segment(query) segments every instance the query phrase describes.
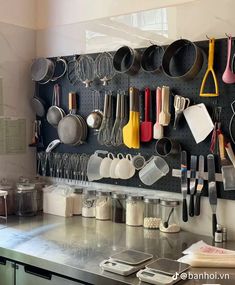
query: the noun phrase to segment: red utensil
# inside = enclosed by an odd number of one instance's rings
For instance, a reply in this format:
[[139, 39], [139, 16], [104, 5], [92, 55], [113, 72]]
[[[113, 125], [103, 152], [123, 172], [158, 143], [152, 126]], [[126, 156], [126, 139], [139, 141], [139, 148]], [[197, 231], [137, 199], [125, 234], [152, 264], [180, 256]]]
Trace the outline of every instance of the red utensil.
[[145, 116], [144, 120], [141, 124], [141, 142], [148, 142], [152, 139], [153, 133], [153, 125], [151, 121], [150, 120], [150, 113], [151, 95], [150, 90], [151, 89], [147, 88], [145, 90]]

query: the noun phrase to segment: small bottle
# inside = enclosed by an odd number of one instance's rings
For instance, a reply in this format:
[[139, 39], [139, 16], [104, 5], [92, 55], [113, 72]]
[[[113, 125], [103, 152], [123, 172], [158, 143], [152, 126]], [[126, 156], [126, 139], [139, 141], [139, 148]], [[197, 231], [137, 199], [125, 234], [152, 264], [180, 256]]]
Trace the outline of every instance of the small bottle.
[[222, 240], [223, 242], [227, 242], [227, 229], [228, 228], [224, 227], [222, 229]]
[[214, 238], [216, 243], [222, 243], [223, 240], [222, 227], [220, 224], [217, 224], [216, 233], [215, 231], [215, 236]]

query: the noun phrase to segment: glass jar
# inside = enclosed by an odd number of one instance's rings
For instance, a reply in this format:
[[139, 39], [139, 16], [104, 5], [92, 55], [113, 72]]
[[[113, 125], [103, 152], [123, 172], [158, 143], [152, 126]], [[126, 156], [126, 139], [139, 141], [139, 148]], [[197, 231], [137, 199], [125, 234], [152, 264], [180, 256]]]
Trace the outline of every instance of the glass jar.
[[16, 204], [15, 202], [16, 209], [15, 210], [16, 215], [21, 216], [33, 216], [37, 214], [37, 191], [35, 188], [35, 184], [29, 183], [18, 183], [15, 198]]
[[161, 219], [160, 214], [160, 205], [159, 207], [160, 200], [159, 198], [149, 197], [145, 197], [144, 200], [144, 226], [145, 228], [154, 229], [158, 229], [160, 224]]
[[35, 184], [35, 188], [37, 191], [37, 208], [38, 212], [43, 211], [43, 188], [44, 188], [46, 184], [45, 181], [43, 181], [42, 177], [40, 177], [36, 176], [34, 179], [28, 180], [29, 183], [29, 181], [34, 184]]
[[127, 197], [126, 204], [126, 224], [132, 226], [143, 226], [143, 222], [144, 208], [143, 196], [139, 195], [130, 195]]
[[160, 201], [161, 209], [161, 216], [160, 231], [167, 233], [176, 233], [180, 231], [179, 214], [179, 206], [180, 204], [178, 200], [169, 200], [165, 199]]
[[72, 196], [73, 202], [73, 215], [81, 215], [82, 213], [82, 200], [83, 188], [75, 188], [74, 191], [71, 196]]
[[[7, 208], [7, 214], [10, 215], [14, 214], [15, 210], [15, 191], [11, 183], [6, 179], [2, 179], [0, 182], [0, 190], [5, 191], [7, 191], [8, 194], [6, 198]], [[0, 199], [0, 216], [5, 215], [5, 204], [4, 199]]]
[[85, 217], [89, 217], [89, 218], [97, 216], [96, 215], [96, 191], [91, 189], [87, 189], [83, 191], [82, 200], [82, 216]]
[[112, 221], [116, 223], [125, 223], [126, 221], [126, 195], [123, 193], [112, 193]]
[[111, 218], [111, 201], [110, 192], [101, 191], [101, 190], [96, 192], [96, 219], [101, 220], [110, 220]]

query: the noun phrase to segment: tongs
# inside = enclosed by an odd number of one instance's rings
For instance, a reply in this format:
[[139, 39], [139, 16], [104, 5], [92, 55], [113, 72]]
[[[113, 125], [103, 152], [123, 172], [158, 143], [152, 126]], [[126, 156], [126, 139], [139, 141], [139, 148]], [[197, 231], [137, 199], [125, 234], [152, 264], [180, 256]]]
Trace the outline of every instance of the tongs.
[[[214, 52], [215, 40], [216, 39], [212, 38], [210, 39], [209, 40], [209, 51], [208, 62], [208, 66], [205, 75], [204, 75], [200, 90], [200, 96], [203, 97], [216, 97], [219, 95], [218, 86], [218, 82], [213, 68], [214, 60]], [[215, 93], [204, 93], [204, 91], [207, 79], [210, 71], [213, 77], [215, 88]]]

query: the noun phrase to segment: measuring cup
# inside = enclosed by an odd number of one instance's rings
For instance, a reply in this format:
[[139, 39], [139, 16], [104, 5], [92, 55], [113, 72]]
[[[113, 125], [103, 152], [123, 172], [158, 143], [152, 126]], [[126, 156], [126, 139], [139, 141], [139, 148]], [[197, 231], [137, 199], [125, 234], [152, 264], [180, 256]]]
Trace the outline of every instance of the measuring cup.
[[102, 161], [100, 165], [99, 172], [100, 170], [100, 176], [104, 177], [105, 178], [110, 178], [110, 167], [112, 162], [114, 158], [114, 155], [112, 153], [108, 153], [107, 157], [105, 157]]
[[155, 156], [144, 168], [140, 170], [139, 175], [139, 177], [142, 183], [143, 183], [146, 185], [151, 185], [153, 184], [168, 173], [169, 171], [169, 167], [165, 160], [162, 158], [158, 156]]

